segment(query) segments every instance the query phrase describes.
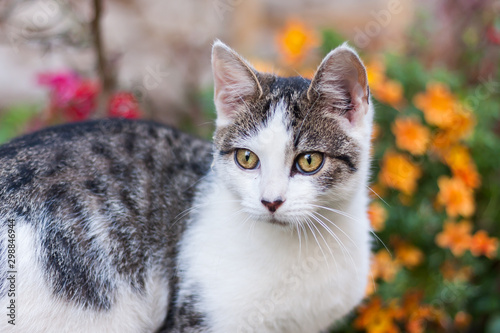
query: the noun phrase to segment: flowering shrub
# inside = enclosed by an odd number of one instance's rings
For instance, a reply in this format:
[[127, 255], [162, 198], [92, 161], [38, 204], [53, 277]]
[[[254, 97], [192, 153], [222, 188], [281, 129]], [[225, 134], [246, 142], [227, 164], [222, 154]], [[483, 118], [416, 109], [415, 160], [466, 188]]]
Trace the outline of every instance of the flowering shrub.
[[50, 94], [50, 100], [49, 109], [51, 114], [60, 113], [68, 121], [79, 121], [88, 119], [95, 110], [97, 105], [97, 99], [99, 92], [99, 85], [97, 81], [81, 78], [77, 73], [70, 71], [60, 71], [62, 72], [46, 73], [40, 74], [38, 78], [38, 83], [49, 88]]
[[[133, 119], [140, 118], [143, 113], [138, 102], [132, 93], [124, 91], [118, 91], [110, 95], [107, 102], [100, 106], [99, 99], [102, 98], [100, 85], [97, 79], [86, 78], [71, 70], [63, 70], [55, 72], [40, 73], [37, 78], [37, 83], [48, 90], [49, 103], [41, 111], [32, 106], [18, 106], [4, 111], [0, 118], [0, 144], [21, 133], [33, 131], [48, 126], [68, 122], [88, 120], [98, 116]], [[104, 108], [103, 114], [97, 115], [99, 108]]]
[[[97, 113], [99, 106], [100, 85], [97, 79], [84, 78], [74, 71], [66, 70], [57, 72], [51, 72], [43, 73], [38, 76], [38, 84], [48, 88], [49, 94], [49, 104], [43, 116], [46, 125], [63, 121], [81, 121], [89, 119]], [[105, 115], [109, 117], [114, 117], [134, 119], [139, 118], [142, 112], [136, 99], [131, 93], [121, 91], [115, 93], [110, 96], [108, 101]]]
[[[374, 144], [372, 185], [373, 197], [368, 213], [376, 238], [366, 298], [351, 320], [334, 331], [339, 332], [365, 331], [370, 333], [405, 332], [431, 332], [500, 331], [500, 309], [499, 280], [495, 269], [499, 264], [498, 257], [499, 217], [498, 211], [500, 179], [498, 172], [500, 145], [493, 125], [500, 119], [499, 76], [493, 76], [481, 83], [473, 85], [447, 71], [427, 70], [415, 59], [389, 55], [365, 59], [370, 87], [374, 99], [376, 111], [373, 139]], [[314, 32], [295, 23], [287, 25], [279, 35], [278, 41], [282, 59], [290, 59], [290, 54], [297, 54], [293, 62], [302, 75], [309, 72], [308, 56], [312, 57], [311, 42], [316, 40]], [[335, 33], [326, 31], [322, 33], [323, 55], [342, 41]], [[304, 48], [297, 49], [296, 40], [303, 41]]]
[[[481, 145], [485, 137], [495, 137], [492, 125], [498, 117], [499, 102], [492, 102], [499, 91], [492, 91], [489, 96], [477, 97], [477, 87], [468, 87], [451, 75], [442, 81], [436, 81], [432, 72], [420, 83], [421, 87], [407, 87], [394, 78], [388, 79], [380, 62], [368, 62], [368, 68], [370, 83], [377, 105], [374, 160], [376, 167], [373, 188], [382, 198], [374, 197], [369, 216], [373, 227], [393, 253], [392, 259], [384, 248], [377, 244], [372, 266], [372, 285], [367, 292], [371, 295], [359, 309], [353, 323], [355, 328], [369, 332], [429, 332], [498, 331], [500, 306], [493, 268], [498, 265], [498, 214], [484, 211], [489, 203], [488, 189], [481, 191], [481, 184], [498, 185], [498, 178], [481, 156], [482, 165], [478, 165], [472, 155], [487, 154], [487, 147]], [[452, 92], [447, 82], [455, 83], [457, 93]], [[476, 109], [467, 104], [468, 99], [474, 101]], [[397, 65], [407, 66], [401, 58]], [[490, 144], [490, 148], [498, 152], [498, 147]], [[413, 77], [400, 80], [406, 83]], [[488, 110], [494, 111], [486, 117]]]

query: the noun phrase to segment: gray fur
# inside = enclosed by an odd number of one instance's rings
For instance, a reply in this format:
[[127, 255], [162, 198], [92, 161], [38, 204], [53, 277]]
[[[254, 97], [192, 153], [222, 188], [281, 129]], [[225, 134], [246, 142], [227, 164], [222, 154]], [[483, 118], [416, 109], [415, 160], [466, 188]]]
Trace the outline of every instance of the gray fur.
[[[105, 311], [113, 306], [117, 279], [127, 281], [139, 294], [143, 290], [145, 278], [153, 269], [162, 271], [173, 283], [171, 287], [174, 292], [176, 245], [185, 226], [182, 218], [177, 220], [178, 216], [187, 209], [192, 201], [196, 183], [208, 170], [211, 160], [211, 144], [162, 125], [144, 121], [104, 120], [56, 127], [16, 139], [0, 148], [0, 230], [4, 241], [7, 221], [11, 218], [31, 224], [39, 236], [41, 262], [46, 271], [46, 279], [51, 284], [54, 294], [87, 308]], [[97, 220], [104, 235], [99, 240], [91, 230], [96, 227]], [[0, 243], [0, 253], [4, 253], [6, 244]], [[0, 284], [0, 297], [5, 293], [5, 287]], [[0, 266], [0, 275], [5, 275], [6, 267]], [[175, 293], [172, 293], [171, 308], [174, 308]], [[114, 270], [119, 276], [111, 275]]]

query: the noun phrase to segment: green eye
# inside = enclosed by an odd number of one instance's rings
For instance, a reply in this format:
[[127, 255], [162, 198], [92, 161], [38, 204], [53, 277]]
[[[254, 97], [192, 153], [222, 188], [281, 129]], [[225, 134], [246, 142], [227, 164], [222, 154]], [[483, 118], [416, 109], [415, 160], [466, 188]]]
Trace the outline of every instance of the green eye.
[[235, 152], [235, 157], [236, 163], [240, 166], [245, 169], [255, 169], [259, 164], [259, 159], [256, 154], [249, 150], [245, 149], [237, 149]]
[[296, 166], [299, 171], [304, 174], [313, 174], [321, 168], [323, 164], [324, 158], [322, 153], [314, 152], [304, 153], [299, 155], [296, 160]]

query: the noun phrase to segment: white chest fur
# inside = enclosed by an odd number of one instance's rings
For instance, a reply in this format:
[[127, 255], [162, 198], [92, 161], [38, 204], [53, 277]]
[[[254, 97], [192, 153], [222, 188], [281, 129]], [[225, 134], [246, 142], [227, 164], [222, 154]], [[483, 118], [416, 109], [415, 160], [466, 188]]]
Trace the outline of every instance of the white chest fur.
[[361, 192], [354, 205], [344, 208], [350, 217], [345, 217], [326, 211], [321, 212], [337, 226], [332, 228], [334, 237], [319, 225], [306, 235], [302, 232], [300, 241], [297, 233], [281, 226], [249, 219], [242, 213], [238, 213], [238, 208], [228, 191], [221, 187], [211, 194], [212, 201], [204, 203], [197, 221], [191, 225], [182, 242], [180, 260], [183, 288], [191, 288], [199, 297], [200, 307], [204, 310], [212, 332], [260, 332], [303, 332], [314, 333], [326, 328], [349, 311], [360, 301], [363, 296], [367, 280], [369, 256], [368, 222], [364, 214], [364, 197]]

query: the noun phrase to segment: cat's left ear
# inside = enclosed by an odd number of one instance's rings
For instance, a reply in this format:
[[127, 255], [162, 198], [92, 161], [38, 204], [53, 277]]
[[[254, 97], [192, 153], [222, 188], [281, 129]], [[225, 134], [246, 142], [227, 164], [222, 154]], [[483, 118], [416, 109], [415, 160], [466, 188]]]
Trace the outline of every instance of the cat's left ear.
[[355, 51], [345, 43], [332, 51], [324, 58], [311, 82], [310, 86], [307, 92], [307, 98], [313, 103], [316, 98], [322, 98], [331, 112], [337, 112], [346, 117], [352, 125], [358, 125], [369, 110], [369, 90], [366, 69]]
[[217, 127], [229, 125], [235, 118], [238, 112], [246, 108], [245, 100], [254, 96], [258, 98], [262, 95], [262, 88], [258, 80], [256, 72], [245, 60], [234, 51], [219, 40], [216, 40], [213, 46], [212, 53], [212, 67], [214, 79], [214, 100], [217, 112]]

